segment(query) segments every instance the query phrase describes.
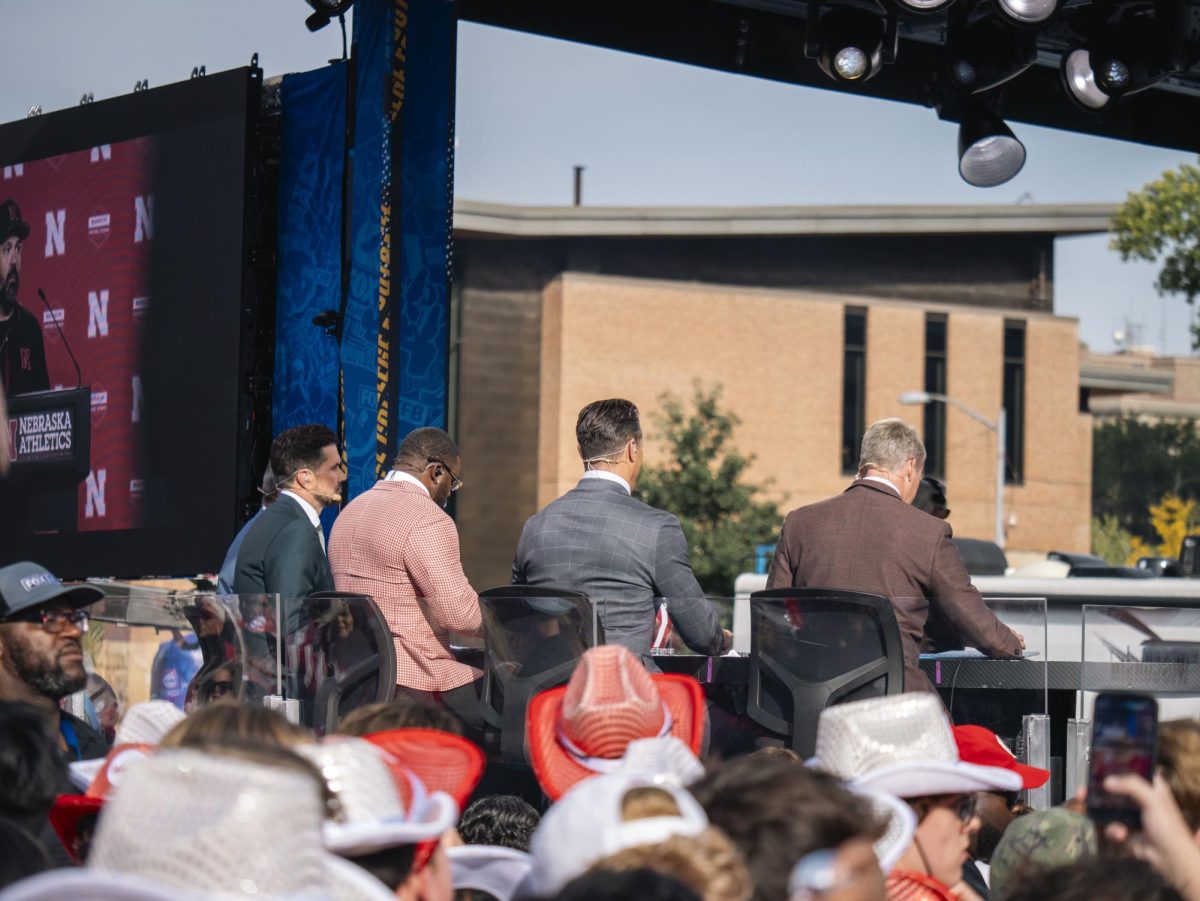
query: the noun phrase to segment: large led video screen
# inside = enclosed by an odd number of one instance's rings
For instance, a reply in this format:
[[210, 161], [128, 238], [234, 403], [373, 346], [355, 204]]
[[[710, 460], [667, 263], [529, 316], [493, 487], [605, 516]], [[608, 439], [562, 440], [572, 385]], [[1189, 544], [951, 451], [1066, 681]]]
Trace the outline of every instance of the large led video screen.
[[0, 482], [0, 563], [31, 558], [65, 577], [175, 575], [214, 571], [236, 526], [238, 498], [246, 489], [249, 397], [244, 388], [258, 318], [247, 265], [247, 223], [257, 190], [252, 148], [261, 84], [259, 71], [246, 68], [0, 126], [0, 379], [8, 399], [10, 476]]

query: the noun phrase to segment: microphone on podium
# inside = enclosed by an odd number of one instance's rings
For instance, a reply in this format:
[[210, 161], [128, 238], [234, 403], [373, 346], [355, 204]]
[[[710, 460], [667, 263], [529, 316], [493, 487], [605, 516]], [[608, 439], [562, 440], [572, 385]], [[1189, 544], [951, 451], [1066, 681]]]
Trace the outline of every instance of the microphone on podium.
[[37, 293], [49, 312], [67, 352], [74, 366], [77, 377], [77, 387], [82, 387], [82, 380], [80, 368], [77, 360], [68, 342], [55, 314], [49, 304], [45, 294], [41, 288], [37, 288]]

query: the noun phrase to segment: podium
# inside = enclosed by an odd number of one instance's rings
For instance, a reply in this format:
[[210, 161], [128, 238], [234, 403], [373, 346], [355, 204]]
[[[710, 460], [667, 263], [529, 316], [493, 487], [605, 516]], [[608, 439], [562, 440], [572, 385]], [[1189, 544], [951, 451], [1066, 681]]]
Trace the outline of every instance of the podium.
[[91, 406], [91, 387], [80, 387], [73, 389], [42, 391], [13, 396], [8, 399], [10, 483], [16, 490], [16, 518], [24, 518], [14, 524], [32, 533], [72, 532], [77, 530], [78, 486], [90, 472]]

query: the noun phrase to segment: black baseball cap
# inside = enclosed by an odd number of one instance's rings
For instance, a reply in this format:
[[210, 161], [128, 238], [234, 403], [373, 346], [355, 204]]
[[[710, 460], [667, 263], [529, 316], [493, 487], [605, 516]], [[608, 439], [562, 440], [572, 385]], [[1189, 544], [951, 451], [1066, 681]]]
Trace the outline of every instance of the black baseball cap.
[[89, 585], [67, 586], [42, 566], [28, 561], [23, 561], [0, 568], [0, 621], [4, 621], [16, 614], [56, 601], [63, 602], [73, 607], [82, 607], [96, 602], [104, 598], [104, 591]]
[[22, 241], [26, 239], [31, 231], [28, 223], [22, 220], [20, 210], [15, 201], [10, 198], [0, 204], [0, 241], [4, 241], [15, 235]]

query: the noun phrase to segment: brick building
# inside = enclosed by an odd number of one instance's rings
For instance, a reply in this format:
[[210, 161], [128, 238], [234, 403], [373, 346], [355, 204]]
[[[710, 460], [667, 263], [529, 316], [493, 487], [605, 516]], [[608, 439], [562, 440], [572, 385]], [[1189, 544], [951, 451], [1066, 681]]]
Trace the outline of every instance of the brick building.
[[927, 469], [945, 478], [956, 535], [990, 538], [993, 534], [996, 449], [995, 433], [951, 408], [901, 405], [899, 394], [915, 390], [941, 392], [993, 419], [1003, 404], [1008, 411], [1007, 541], [1012, 552], [1089, 549], [1091, 419], [1081, 408], [1077, 321], [1053, 313], [1054, 238], [1105, 230], [1112, 208], [1099, 205], [1066, 206], [747, 208], [543, 208], [459, 202], [456, 212], [454, 419], [472, 484], [456, 498], [464, 564], [477, 588], [505, 582], [520, 529], [528, 516], [572, 486], [581, 472], [572, 431], [579, 408], [599, 397], [626, 396], [639, 404], [648, 433], [647, 465], [665, 462], [652, 418], [664, 390], [688, 398], [694, 380], [723, 386], [725, 404], [742, 419], [734, 444], [755, 459], [751, 478], [773, 480], [770, 497], [783, 511], [839, 492], [850, 479], [863, 426], [883, 416], [900, 416], [924, 432], [931, 456]]

